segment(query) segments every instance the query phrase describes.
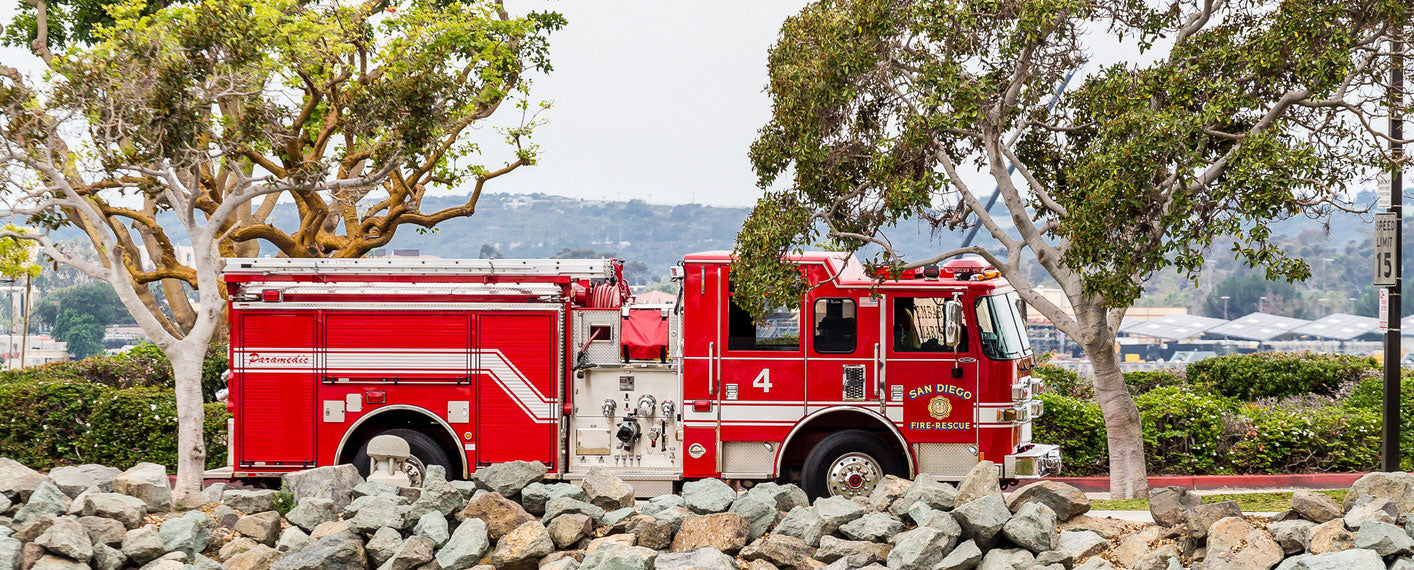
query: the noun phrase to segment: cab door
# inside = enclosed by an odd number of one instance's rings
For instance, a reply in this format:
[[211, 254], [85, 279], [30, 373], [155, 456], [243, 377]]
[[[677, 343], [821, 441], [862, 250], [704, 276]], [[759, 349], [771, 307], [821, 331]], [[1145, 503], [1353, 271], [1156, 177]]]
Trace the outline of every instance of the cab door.
[[836, 406], [865, 406], [877, 410], [881, 399], [877, 382], [878, 368], [875, 364], [880, 348], [873, 330], [861, 324], [875, 322], [877, 307], [861, 307], [856, 298], [840, 296], [821, 296], [808, 303], [807, 360], [809, 383], [807, 389], [808, 413]]
[[964, 310], [959, 345], [948, 346], [945, 340], [945, 316], [947, 301], [963, 299], [960, 294], [899, 292], [886, 295], [884, 380], [890, 393], [900, 393], [902, 405], [902, 431], [909, 442], [914, 444], [919, 461], [919, 471], [946, 477], [963, 475], [976, 462], [977, 440], [976, 417], [979, 365], [973, 353], [972, 327]]
[[[781, 441], [805, 413], [805, 358], [802, 340], [803, 328], [800, 309], [777, 309], [758, 321], [735, 302], [729, 287], [723, 293], [728, 302], [720, 304], [719, 315], [724, 325], [720, 329], [719, 346], [724, 347], [717, 359], [717, 378], [720, 383], [720, 438], [723, 442], [740, 441]], [[730, 458], [724, 458], [724, 472], [733, 472]]]

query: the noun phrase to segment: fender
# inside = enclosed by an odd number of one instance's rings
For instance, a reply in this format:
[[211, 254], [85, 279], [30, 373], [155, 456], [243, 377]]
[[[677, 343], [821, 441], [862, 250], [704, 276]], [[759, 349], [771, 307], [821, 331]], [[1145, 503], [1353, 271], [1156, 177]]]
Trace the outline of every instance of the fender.
[[[431, 419], [445, 430], [454, 442], [461, 442], [454, 430], [440, 417], [425, 408], [404, 404], [396, 404], [381, 407], [375, 411], [367, 414], [355, 421], [344, 433], [337, 448], [340, 456], [345, 451], [349, 436], [356, 431], [366, 421], [372, 418], [377, 417], [387, 412], [402, 410], [416, 412]], [[459, 457], [462, 468], [462, 478], [470, 476], [465, 452], [459, 450], [455, 455]]]
[[838, 412], [851, 412], [862, 413], [870, 417], [893, 434], [904, 451], [905, 457], [905, 462], [908, 467], [910, 479], [916, 475], [916, 466], [913, 451], [904, 437], [897, 427], [884, 416], [872, 410], [861, 407], [839, 405], [825, 408], [808, 415], [795, 425], [777, 451], [773, 474], [780, 477], [784, 453], [797, 434], [815, 420], [825, 415]]

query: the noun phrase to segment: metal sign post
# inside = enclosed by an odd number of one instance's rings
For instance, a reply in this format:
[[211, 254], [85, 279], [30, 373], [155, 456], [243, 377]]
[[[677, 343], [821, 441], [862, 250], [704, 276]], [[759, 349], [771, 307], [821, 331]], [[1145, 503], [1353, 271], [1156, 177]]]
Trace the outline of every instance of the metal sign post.
[[[1391, 154], [1396, 163], [1391, 174], [1388, 211], [1376, 215], [1376, 285], [1388, 287], [1388, 304], [1384, 314], [1389, 326], [1385, 333], [1384, 366], [1383, 431], [1381, 469], [1388, 472], [1398, 471], [1400, 466], [1400, 378], [1401, 374], [1400, 319], [1401, 311], [1400, 284], [1402, 273], [1401, 261], [1402, 237], [1402, 202], [1403, 186], [1400, 160], [1403, 155], [1403, 123], [1402, 119], [1403, 93], [1403, 43], [1398, 30], [1392, 43], [1391, 79], [1389, 88], [1390, 104], [1390, 138]], [[1393, 227], [1387, 229], [1393, 233], [1392, 248], [1381, 248], [1381, 224], [1391, 222]], [[1382, 268], [1387, 262], [1380, 257], [1381, 253], [1391, 253], [1392, 262], [1381, 284]]]

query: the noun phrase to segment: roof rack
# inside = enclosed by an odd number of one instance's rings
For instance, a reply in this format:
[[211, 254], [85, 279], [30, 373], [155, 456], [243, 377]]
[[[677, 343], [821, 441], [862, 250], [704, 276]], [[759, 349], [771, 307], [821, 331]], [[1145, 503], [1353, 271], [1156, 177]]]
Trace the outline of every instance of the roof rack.
[[369, 274], [388, 275], [392, 274], [433, 275], [511, 275], [516, 276], [565, 275], [580, 279], [610, 278], [614, 276], [612, 260], [602, 259], [472, 259], [364, 258], [355, 259], [331, 258], [228, 258], [223, 260], [223, 273], [228, 274], [263, 275], [296, 274], [328, 274], [351, 275]]

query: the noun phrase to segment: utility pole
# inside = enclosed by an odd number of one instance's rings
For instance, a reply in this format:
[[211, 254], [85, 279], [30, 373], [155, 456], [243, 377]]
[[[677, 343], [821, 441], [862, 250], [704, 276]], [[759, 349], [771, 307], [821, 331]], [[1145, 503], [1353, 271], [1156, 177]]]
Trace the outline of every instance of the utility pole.
[[1403, 48], [1402, 29], [1396, 29], [1391, 44], [1392, 58], [1389, 89], [1390, 113], [1390, 149], [1394, 164], [1391, 174], [1389, 212], [1392, 216], [1394, 225], [1393, 264], [1394, 280], [1388, 287], [1385, 317], [1388, 324], [1385, 335], [1383, 415], [1383, 433], [1381, 467], [1386, 472], [1400, 471], [1400, 410], [1401, 342], [1400, 319], [1401, 311], [1400, 283], [1402, 276], [1401, 252], [1402, 246], [1402, 204], [1403, 182], [1402, 178], [1403, 138]]

